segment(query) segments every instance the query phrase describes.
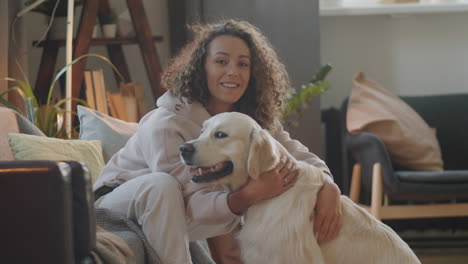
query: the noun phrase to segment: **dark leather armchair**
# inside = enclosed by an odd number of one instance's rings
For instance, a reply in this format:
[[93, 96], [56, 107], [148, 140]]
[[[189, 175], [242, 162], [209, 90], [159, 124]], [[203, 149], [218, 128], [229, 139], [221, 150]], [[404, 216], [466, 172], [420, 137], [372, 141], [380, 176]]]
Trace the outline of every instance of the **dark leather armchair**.
[[[468, 162], [468, 120], [468, 94], [456, 94], [452, 95], [443, 95], [402, 97], [414, 110], [420, 114], [430, 127], [436, 128], [437, 136], [442, 152], [442, 157], [444, 161], [444, 171], [436, 172], [404, 171], [391, 163], [390, 157], [385, 145], [379, 137], [370, 133], [350, 134], [346, 128], [346, 120], [347, 100], [343, 104], [341, 110], [341, 118], [342, 136], [344, 149], [343, 153], [345, 157], [343, 161], [344, 167], [353, 168], [349, 194], [351, 199], [361, 204], [366, 208], [378, 219], [397, 219], [451, 217], [468, 216]], [[349, 154], [351, 159], [346, 158]]]
[[90, 251], [96, 247], [96, 230], [94, 208], [94, 198], [91, 187], [91, 180], [87, 168], [84, 164], [73, 161], [60, 162], [56, 161], [0, 161], [0, 206], [2, 213], [0, 220], [2, 231], [0, 238], [2, 249], [0, 255], [3, 263], [48, 263], [53, 264], [76, 263], [93, 263]]

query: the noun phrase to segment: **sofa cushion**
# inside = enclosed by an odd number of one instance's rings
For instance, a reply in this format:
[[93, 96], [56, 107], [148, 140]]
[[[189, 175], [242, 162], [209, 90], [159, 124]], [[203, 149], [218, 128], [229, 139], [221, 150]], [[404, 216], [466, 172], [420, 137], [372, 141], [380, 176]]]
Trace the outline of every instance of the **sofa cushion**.
[[447, 186], [449, 184], [468, 184], [468, 171], [458, 170], [452, 170], [448, 171], [433, 171], [429, 172], [411, 171], [399, 171], [395, 172], [396, 177], [402, 182], [409, 183], [432, 183], [443, 184]]
[[101, 141], [103, 150], [104, 160], [107, 163], [111, 157], [125, 145], [129, 138], [136, 132], [138, 124], [137, 123], [127, 122], [114, 118], [91, 109], [79, 105], [77, 108], [78, 115], [80, 123], [80, 139], [87, 140], [97, 140]]
[[436, 137], [433, 131], [419, 115], [407, 104], [398, 97], [386, 90], [378, 84], [365, 78], [364, 73], [358, 73], [353, 80], [354, 85], [349, 100], [347, 115], [347, 129], [352, 133], [368, 132], [379, 136], [385, 144], [394, 163], [405, 169], [419, 171], [439, 171], [443, 169], [443, 164], [440, 147]]
[[73, 160], [83, 162], [89, 167], [91, 175], [92, 181], [94, 183], [101, 171], [104, 165], [101, 142], [96, 140], [92, 141], [78, 140], [65, 140], [61, 139], [38, 136], [23, 134], [10, 133], [8, 136], [9, 144], [16, 160]]
[[0, 149], [3, 149], [0, 152], [0, 160], [13, 160], [14, 158], [9, 145], [8, 140], [8, 133], [19, 133], [19, 128], [16, 119], [15, 112], [8, 108], [0, 107]]

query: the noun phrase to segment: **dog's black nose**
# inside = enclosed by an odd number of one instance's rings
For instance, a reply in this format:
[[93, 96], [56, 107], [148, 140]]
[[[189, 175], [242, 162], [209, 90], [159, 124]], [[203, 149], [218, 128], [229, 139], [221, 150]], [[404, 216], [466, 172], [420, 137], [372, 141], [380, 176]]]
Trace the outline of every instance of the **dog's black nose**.
[[194, 148], [193, 144], [185, 143], [181, 145], [180, 145], [179, 149], [182, 156], [186, 159], [190, 158], [193, 154], [195, 152], [195, 148]]

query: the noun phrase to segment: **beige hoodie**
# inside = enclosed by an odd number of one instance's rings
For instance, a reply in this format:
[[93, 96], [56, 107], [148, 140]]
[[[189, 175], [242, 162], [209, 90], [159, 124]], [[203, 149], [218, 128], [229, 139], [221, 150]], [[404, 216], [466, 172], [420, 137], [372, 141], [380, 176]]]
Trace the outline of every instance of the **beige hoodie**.
[[[104, 185], [114, 187], [136, 177], [155, 172], [165, 172], [175, 177], [182, 187], [187, 215], [195, 221], [205, 224], [217, 224], [234, 221], [238, 216], [231, 212], [227, 203], [227, 196], [228, 192], [218, 185], [210, 187], [202, 186], [192, 183], [189, 168], [182, 163], [179, 157], [179, 146], [185, 142], [199, 137], [203, 122], [211, 116], [200, 103], [196, 102], [190, 104], [186, 103], [183, 108], [176, 110], [175, 105], [179, 103], [179, 99], [167, 92], [157, 100], [158, 108], [150, 112], [141, 119], [137, 131], [128, 141], [124, 148], [117, 152], [105, 166], [93, 187], [94, 191]], [[290, 138], [288, 133], [281, 128], [273, 135], [297, 160], [304, 160], [320, 168], [328, 174], [330, 174], [328, 167], [315, 155], [309, 152], [307, 148], [297, 141]]]

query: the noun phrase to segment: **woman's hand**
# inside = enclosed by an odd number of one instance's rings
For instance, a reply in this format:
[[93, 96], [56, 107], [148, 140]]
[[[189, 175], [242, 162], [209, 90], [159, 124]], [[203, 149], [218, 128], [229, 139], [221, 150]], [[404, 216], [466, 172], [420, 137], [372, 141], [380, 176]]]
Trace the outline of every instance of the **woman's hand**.
[[317, 240], [319, 244], [327, 242], [335, 238], [338, 234], [341, 228], [341, 214], [342, 216], [340, 198], [341, 193], [337, 185], [330, 180], [326, 180], [326, 182], [318, 193], [315, 211], [314, 233], [315, 233]]
[[280, 160], [276, 167], [268, 171], [264, 172], [256, 179], [251, 178], [245, 187], [249, 190], [249, 193], [256, 195], [255, 202], [267, 199], [272, 198], [284, 192], [293, 186], [297, 179], [298, 174], [298, 170], [292, 170], [293, 166], [293, 161], [284, 156]]
[[297, 179], [298, 174], [298, 170], [293, 170], [293, 161], [284, 156], [283, 156], [276, 167], [268, 171], [264, 172], [256, 179], [249, 178], [249, 181], [242, 187], [238, 190], [229, 194], [228, 199], [228, 204], [232, 212], [239, 214], [243, 213], [247, 208], [256, 203], [276, 196], [284, 192], [293, 186]]

